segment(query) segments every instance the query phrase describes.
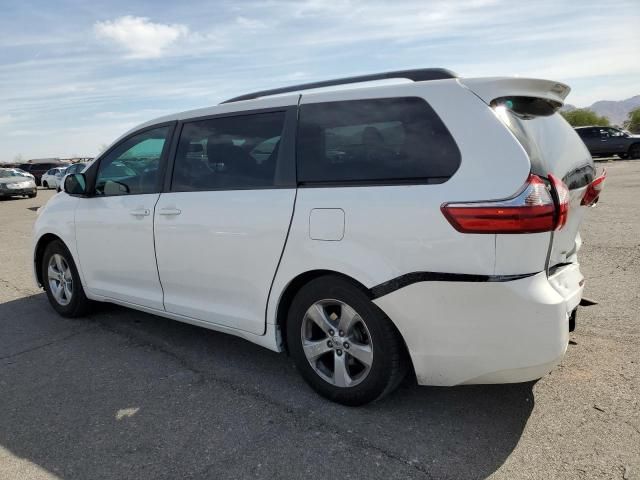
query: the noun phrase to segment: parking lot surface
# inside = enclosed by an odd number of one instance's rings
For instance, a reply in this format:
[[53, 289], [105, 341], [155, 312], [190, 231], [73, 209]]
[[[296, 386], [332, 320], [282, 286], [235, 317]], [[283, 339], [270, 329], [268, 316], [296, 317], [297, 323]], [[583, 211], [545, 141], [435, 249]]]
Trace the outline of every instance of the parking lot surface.
[[34, 286], [30, 266], [30, 234], [36, 211], [55, 192], [40, 190], [37, 199], [0, 200], [0, 479], [336, 478], [497, 479], [640, 479], [640, 161], [599, 163], [608, 169], [608, 181], [599, 205], [590, 211], [582, 232], [581, 264], [587, 281], [585, 295], [600, 303], [578, 311], [578, 325], [561, 366], [536, 383], [448, 388], [418, 387], [409, 381], [384, 400], [365, 407], [349, 408], [323, 401], [305, 385], [286, 355], [273, 353], [235, 337], [114, 306], [100, 304], [87, 319], [65, 320], [52, 311], [43, 293]]

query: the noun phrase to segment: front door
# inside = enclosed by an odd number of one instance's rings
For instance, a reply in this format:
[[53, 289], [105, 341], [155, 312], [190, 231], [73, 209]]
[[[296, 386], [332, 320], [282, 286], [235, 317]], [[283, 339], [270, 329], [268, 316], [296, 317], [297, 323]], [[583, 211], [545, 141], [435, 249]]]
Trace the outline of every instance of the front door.
[[92, 196], [80, 199], [75, 214], [76, 238], [81, 268], [89, 291], [97, 295], [155, 309], [163, 309], [162, 292], [157, 270], [153, 237], [153, 212], [159, 197], [160, 185], [160, 168], [173, 126], [163, 126], [144, 131], [125, 139], [100, 159]]
[[284, 125], [295, 121], [295, 108], [288, 112], [276, 111], [220, 117], [184, 123], [175, 158], [170, 192], [162, 193], [155, 212], [155, 238], [159, 272], [164, 292], [164, 303], [167, 311], [210, 323], [239, 329], [256, 334], [264, 334], [265, 312], [270, 289], [285, 243], [295, 201], [293, 142], [285, 142]]

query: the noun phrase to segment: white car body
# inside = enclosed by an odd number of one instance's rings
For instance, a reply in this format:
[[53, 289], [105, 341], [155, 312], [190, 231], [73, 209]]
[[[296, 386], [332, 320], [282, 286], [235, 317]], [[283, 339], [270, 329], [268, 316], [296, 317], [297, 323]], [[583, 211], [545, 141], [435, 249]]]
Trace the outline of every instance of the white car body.
[[55, 189], [61, 184], [65, 171], [67, 167], [56, 167], [49, 170], [42, 175], [41, 180], [41, 185], [46, 188], [51, 188]]
[[[569, 89], [563, 84], [541, 80], [496, 78], [486, 79], [448, 79], [313, 91], [251, 99], [169, 116], [141, 125], [121, 138], [154, 125], [177, 123], [177, 132], [184, 121], [236, 112], [277, 109], [293, 112], [306, 105], [349, 100], [411, 98], [425, 99], [445, 125], [460, 151], [460, 166], [446, 182], [433, 184], [391, 182], [381, 185], [294, 185], [275, 188], [179, 192], [165, 187], [154, 193], [81, 198], [64, 193], [54, 196], [39, 213], [33, 241], [36, 282], [43, 285], [38, 263], [44, 243], [57, 236], [71, 252], [88, 298], [112, 303], [239, 336], [275, 351], [282, 351], [283, 310], [292, 288], [322, 272], [334, 272], [353, 280], [368, 291], [373, 302], [390, 318], [404, 340], [419, 384], [448, 386], [457, 384], [519, 382], [540, 378], [562, 359], [568, 343], [569, 318], [581, 301], [584, 280], [575, 256], [580, 245], [578, 230], [586, 208], [580, 204], [592, 178], [571, 187], [568, 220], [562, 230], [523, 234], [471, 234], [458, 232], [440, 211], [447, 202], [473, 202], [513, 198], [523, 187], [534, 167], [532, 154], [506, 125], [501, 110], [488, 105], [504, 96], [535, 98], [561, 104]], [[538, 162], [562, 179], [581, 169], [593, 169], [592, 159], [576, 133], [557, 114], [524, 120]]]

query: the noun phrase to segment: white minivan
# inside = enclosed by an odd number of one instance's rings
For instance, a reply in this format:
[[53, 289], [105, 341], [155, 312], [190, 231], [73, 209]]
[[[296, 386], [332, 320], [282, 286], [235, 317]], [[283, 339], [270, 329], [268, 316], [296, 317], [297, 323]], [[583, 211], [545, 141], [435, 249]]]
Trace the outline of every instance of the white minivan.
[[355, 77], [259, 92], [229, 100], [217, 106], [168, 116], [141, 125], [120, 138], [83, 172], [67, 176], [63, 189], [41, 209], [35, 227], [33, 249], [34, 273], [56, 311], [65, 316], [82, 316], [93, 301], [110, 302], [238, 336], [276, 351], [287, 351], [310, 386], [329, 399], [349, 405], [365, 404], [393, 390], [408, 372], [422, 385], [449, 385], [530, 381], [548, 373], [563, 357], [585, 283], [576, 258], [581, 242], [578, 230], [587, 208], [597, 201], [605, 176], [597, 176], [590, 154], [574, 131], [557, 112], [570, 88], [558, 82], [518, 78], [461, 78], [444, 69], [421, 69]]

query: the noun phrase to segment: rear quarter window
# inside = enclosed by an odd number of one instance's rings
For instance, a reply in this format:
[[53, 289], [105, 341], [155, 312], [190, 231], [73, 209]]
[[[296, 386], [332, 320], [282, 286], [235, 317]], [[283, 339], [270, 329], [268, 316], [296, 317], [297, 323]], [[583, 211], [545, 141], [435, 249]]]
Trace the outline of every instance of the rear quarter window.
[[304, 104], [300, 107], [300, 118], [297, 142], [297, 159], [298, 181], [303, 184], [324, 183], [391, 183], [408, 181], [414, 183], [442, 183], [452, 176], [460, 165], [460, 152], [452, 136], [432, 108], [421, 98], [408, 97], [404, 98], [374, 99]]
[[576, 131], [581, 138], [585, 138], [592, 137], [593, 135], [592, 131], [589, 129], [576, 129]]
[[570, 189], [583, 187], [594, 179], [595, 171], [591, 156], [580, 136], [558, 112], [548, 116], [523, 118], [507, 110], [502, 110], [498, 116], [504, 125], [508, 127], [526, 151], [531, 161], [531, 172], [536, 175], [547, 177], [550, 172], [560, 176]]

